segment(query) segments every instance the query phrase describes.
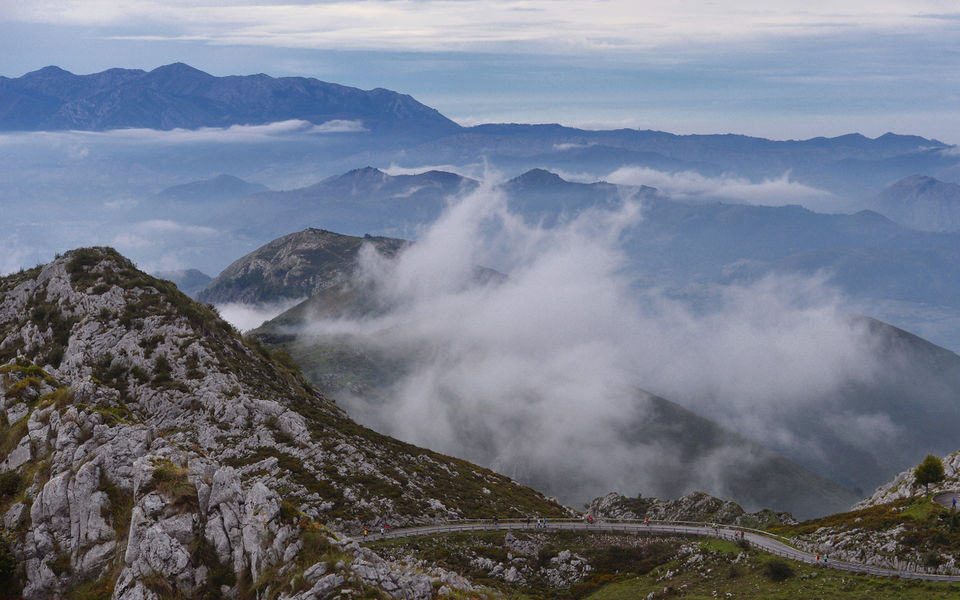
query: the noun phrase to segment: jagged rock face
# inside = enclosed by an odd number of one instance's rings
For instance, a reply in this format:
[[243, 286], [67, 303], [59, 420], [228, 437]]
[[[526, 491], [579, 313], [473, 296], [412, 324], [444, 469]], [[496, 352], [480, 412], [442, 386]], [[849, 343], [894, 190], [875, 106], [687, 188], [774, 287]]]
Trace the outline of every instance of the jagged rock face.
[[747, 514], [740, 505], [735, 502], [714, 497], [702, 492], [694, 492], [673, 500], [660, 500], [656, 498], [629, 498], [613, 493], [594, 499], [589, 505], [588, 514], [601, 518], [628, 520], [649, 519], [653, 520], [707, 522], [750, 527], [764, 527], [771, 524], [794, 524], [798, 522], [788, 513], [765, 510]]
[[212, 311], [187, 299], [170, 284], [138, 272], [129, 261], [107, 248], [74, 251], [50, 264], [0, 280], [0, 409], [8, 423], [0, 428], [0, 508], [9, 549], [18, 559], [24, 598], [69, 598], [78, 589], [111, 591], [117, 599], [226, 596], [254, 588], [304, 600], [327, 597], [345, 584], [375, 587], [395, 598], [428, 598], [435, 578], [418, 579], [344, 541], [335, 533], [379, 521], [399, 523], [488, 514], [560, 513], [561, 509], [537, 493], [489, 471], [386, 438], [357, 426], [278, 358], [245, 341]]
[[364, 243], [369, 243], [381, 254], [391, 256], [407, 245], [406, 241], [392, 238], [376, 237], [364, 238], [339, 234], [323, 230], [312, 228], [281, 237], [242, 257], [230, 265], [198, 295], [199, 301], [214, 303], [239, 302], [251, 304], [309, 297], [346, 280], [353, 274], [360, 249]]

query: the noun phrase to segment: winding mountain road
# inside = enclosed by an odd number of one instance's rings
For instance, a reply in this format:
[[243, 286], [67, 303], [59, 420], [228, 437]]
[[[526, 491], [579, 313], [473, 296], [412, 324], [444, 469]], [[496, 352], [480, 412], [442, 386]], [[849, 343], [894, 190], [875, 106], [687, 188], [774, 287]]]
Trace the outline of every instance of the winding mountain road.
[[525, 520], [504, 520], [496, 521], [478, 520], [468, 522], [398, 528], [393, 528], [387, 533], [372, 533], [366, 536], [365, 542], [449, 533], [479, 531], [546, 531], [550, 532], [569, 531], [592, 533], [661, 534], [700, 537], [716, 537], [733, 541], [738, 531], [744, 531], [744, 537], [753, 547], [792, 560], [841, 570], [859, 574], [948, 582], [960, 582], [960, 575], [944, 575], [889, 569], [831, 559], [818, 561], [816, 555], [795, 548], [785, 543], [784, 538], [760, 530], [722, 525], [715, 526], [704, 523], [658, 521], [648, 524], [636, 521], [599, 521], [589, 524], [579, 520], [548, 520], [543, 527]]

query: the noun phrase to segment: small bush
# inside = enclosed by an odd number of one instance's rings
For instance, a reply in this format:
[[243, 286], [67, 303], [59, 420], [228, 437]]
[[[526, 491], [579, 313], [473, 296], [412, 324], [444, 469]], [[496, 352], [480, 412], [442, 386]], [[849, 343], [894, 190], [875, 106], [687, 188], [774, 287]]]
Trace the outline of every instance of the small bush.
[[168, 383], [171, 381], [171, 368], [169, 362], [164, 354], [160, 354], [155, 358], [154, 369], [154, 374], [153, 383], [160, 385]]
[[295, 523], [301, 514], [298, 507], [294, 503], [287, 499], [283, 499], [280, 508], [280, 518], [282, 522]]
[[931, 550], [923, 554], [921, 558], [921, 562], [924, 567], [931, 568], [935, 568], [940, 566], [942, 562], [942, 558], [939, 552]]
[[786, 580], [794, 575], [793, 567], [785, 560], [777, 558], [772, 558], [765, 563], [763, 568], [765, 576], [771, 581], [776, 582], [781, 582]]
[[0, 496], [5, 497], [13, 497], [19, 490], [21, 483], [21, 475], [15, 471], [7, 471], [9, 472], [0, 473]]
[[54, 560], [48, 563], [48, 567], [58, 576], [72, 572], [72, 567], [69, 554], [61, 551]]
[[63, 346], [57, 343], [54, 343], [49, 351], [45, 360], [47, 364], [51, 365], [56, 368], [60, 368], [64, 354], [64, 350]]
[[16, 582], [16, 577], [19, 567], [17, 559], [12, 549], [14, 538], [10, 532], [4, 530], [0, 536], [0, 582], [7, 588], [6, 593], [0, 591], [0, 597], [9, 597], [10, 590], [8, 586]]
[[176, 465], [168, 459], [162, 458], [153, 460], [154, 468], [149, 487], [171, 498], [171, 506], [188, 510], [198, 509], [199, 503], [196, 488], [189, 480], [187, 470]]

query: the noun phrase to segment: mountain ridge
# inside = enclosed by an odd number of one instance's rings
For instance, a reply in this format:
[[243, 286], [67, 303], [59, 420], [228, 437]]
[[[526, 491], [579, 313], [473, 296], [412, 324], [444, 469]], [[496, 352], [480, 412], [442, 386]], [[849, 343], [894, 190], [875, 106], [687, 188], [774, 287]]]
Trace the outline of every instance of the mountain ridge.
[[409, 96], [380, 88], [367, 91], [305, 77], [272, 78], [266, 75], [215, 77], [181, 62], [155, 68], [151, 71], [120, 69], [85, 75], [76, 75], [56, 67], [47, 67], [16, 78], [0, 78], [0, 130], [21, 131], [76, 129], [98, 131], [123, 128], [171, 129], [263, 124], [294, 119], [305, 120], [318, 125], [329, 121], [360, 120], [368, 129], [434, 135], [457, 131], [460, 126]]
[[384, 590], [398, 598], [428, 598], [443, 573], [417, 574], [364, 551], [342, 535], [387, 523], [427, 522], [474, 515], [564, 515], [567, 511], [537, 492], [467, 462], [387, 438], [357, 425], [301, 377], [288, 360], [244, 339], [209, 307], [191, 301], [168, 282], [149, 277], [111, 248], [87, 248], [69, 252], [46, 265], [0, 278], [0, 430], [1, 507], [9, 545], [23, 573], [23, 598], [75, 597], [91, 588], [124, 600], [163, 597], [219, 597], [261, 592], [307, 600], [345, 585]]

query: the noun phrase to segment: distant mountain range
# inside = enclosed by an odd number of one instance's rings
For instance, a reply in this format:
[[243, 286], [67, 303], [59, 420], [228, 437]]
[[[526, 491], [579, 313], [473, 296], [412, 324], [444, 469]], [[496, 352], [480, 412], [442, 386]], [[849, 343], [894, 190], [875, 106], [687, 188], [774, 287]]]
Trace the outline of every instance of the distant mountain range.
[[296, 119], [318, 124], [334, 121], [358, 121], [361, 128], [435, 136], [458, 131], [460, 126], [409, 96], [380, 88], [368, 91], [303, 77], [274, 78], [263, 74], [244, 76], [216, 77], [182, 63], [175, 63], [150, 70], [113, 69], [89, 75], [76, 75], [52, 65], [16, 78], [0, 77], [0, 130], [15, 131], [55, 130], [102, 130], [128, 128], [173, 129], [263, 124]]
[[[772, 272], [829, 274], [831, 282], [856, 296], [955, 306], [960, 308], [960, 282], [946, 275], [960, 258], [960, 233], [921, 232], [895, 223], [875, 212], [863, 211], [851, 215], [817, 213], [798, 206], [760, 206], [730, 203], [694, 204], [673, 200], [651, 187], [571, 182], [543, 169], [535, 169], [500, 184], [511, 210], [532, 222], [550, 226], [588, 209], [617, 207], [627, 198], [642, 202], [644, 219], [624, 236], [624, 245], [646, 281], [680, 287], [691, 281], [720, 281], [751, 280]], [[208, 224], [247, 232], [254, 222], [261, 235], [270, 231], [279, 236], [307, 225], [362, 235], [367, 233], [409, 238], [421, 224], [435, 221], [452, 197], [477, 189], [480, 182], [448, 172], [430, 171], [414, 175], [391, 175], [369, 167], [328, 178], [312, 186], [295, 190], [258, 193], [220, 205], [208, 205]]]
[[[52, 65], [16, 78], [0, 77], [0, 127], [1, 131], [148, 129], [223, 127], [300, 120], [318, 125], [336, 122], [328, 131], [373, 132], [377, 136], [343, 136], [333, 144], [294, 146], [275, 153], [238, 156], [236, 160], [259, 170], [266, 161], [284, 164], [303, 160], [305, 151], [328, 164], [333, 173], [355, 167], [360, 159], [369, 164], [396, 164], [401, 166], [487, 164], [514, 174], [537, 167], [602, 175], [624, 166], [638, 166], [672, 173], [688, 171], [710, 177], [731, 174], [756, 180], [789, 174], [794, 180], [844, 196], [866, 198], [898, 179], [914, 173], [957, 173], [956, 161], [943, 142], [922, 137], [889, 133], [873, 139], [855, 133], [832, 138], [778, 141], [740, 135], [677, 135], [660, 131], [627, 129], [592, 131], [556, 125], [492, 124], [464, 127], [404, 94], [380, 88], [367, 91], [305, 77], [274, 78], [264, 74], [217, 77], [179, 62], [151, 70], [115, 69], [79, 76]], [[193, 159], [194, 164], [214, 158]]]
[[262, 184], [252, 183], [231, 175], [222, 174], [213, 178], [200, 181], [195, 181], [168, 187], [157, 194], [157, 199], [162, 201], [197, 202], [201, 203], [205, 202], [229, 200], [259, 192], [269, 191], [268, 187]]
[[[616, 208], [628, 199], [641, 203], [643, 219], [623, 233], [622, 243], [642, 286], [656, 285], [695, 294], [698, 284], [751, 282], [772, 274], [794, 274], [819, 276], [860, 302], [888, 307], [878, 316], [912, 330], [936, 319], [938, 327], [923, 329], [925, 335], [952, 348], [960, 348], [960, 315], [960, 281], [951, 275], [960, 261], [960, 232], [921, 231], [901, 225], [870, 209], [851, 214], [822, 214], [796, 205], [766, 206], [723, 202], [695, 203], [676, 201], [653, 187], [573, 182], [544, 169], [532, 169], [495, 187], [504, 193], [511, 211], [531, 222], [550, 228], [587, 210]], [[327, 178], [307, 187], [283, 191], [263, 191], [237, 197], [247, 184], [223, 177], [170, 188], [153, 202], [154, 218], [163, 218], [174, 205], [181, 218], [249, 240], [254, 248], [270, 235], [275, 239], [308, 226], [357, 236], [372, 235], [414, 240], [423, 225], [434, 221], [453, 199], [478, 189], [480, 181], [438, 169], [410, 175], [391, 175], [370, 166]], [[203, 190], [202, 200], [190, 190]], [[226, 301], [209, 297], [207, 301]]]

